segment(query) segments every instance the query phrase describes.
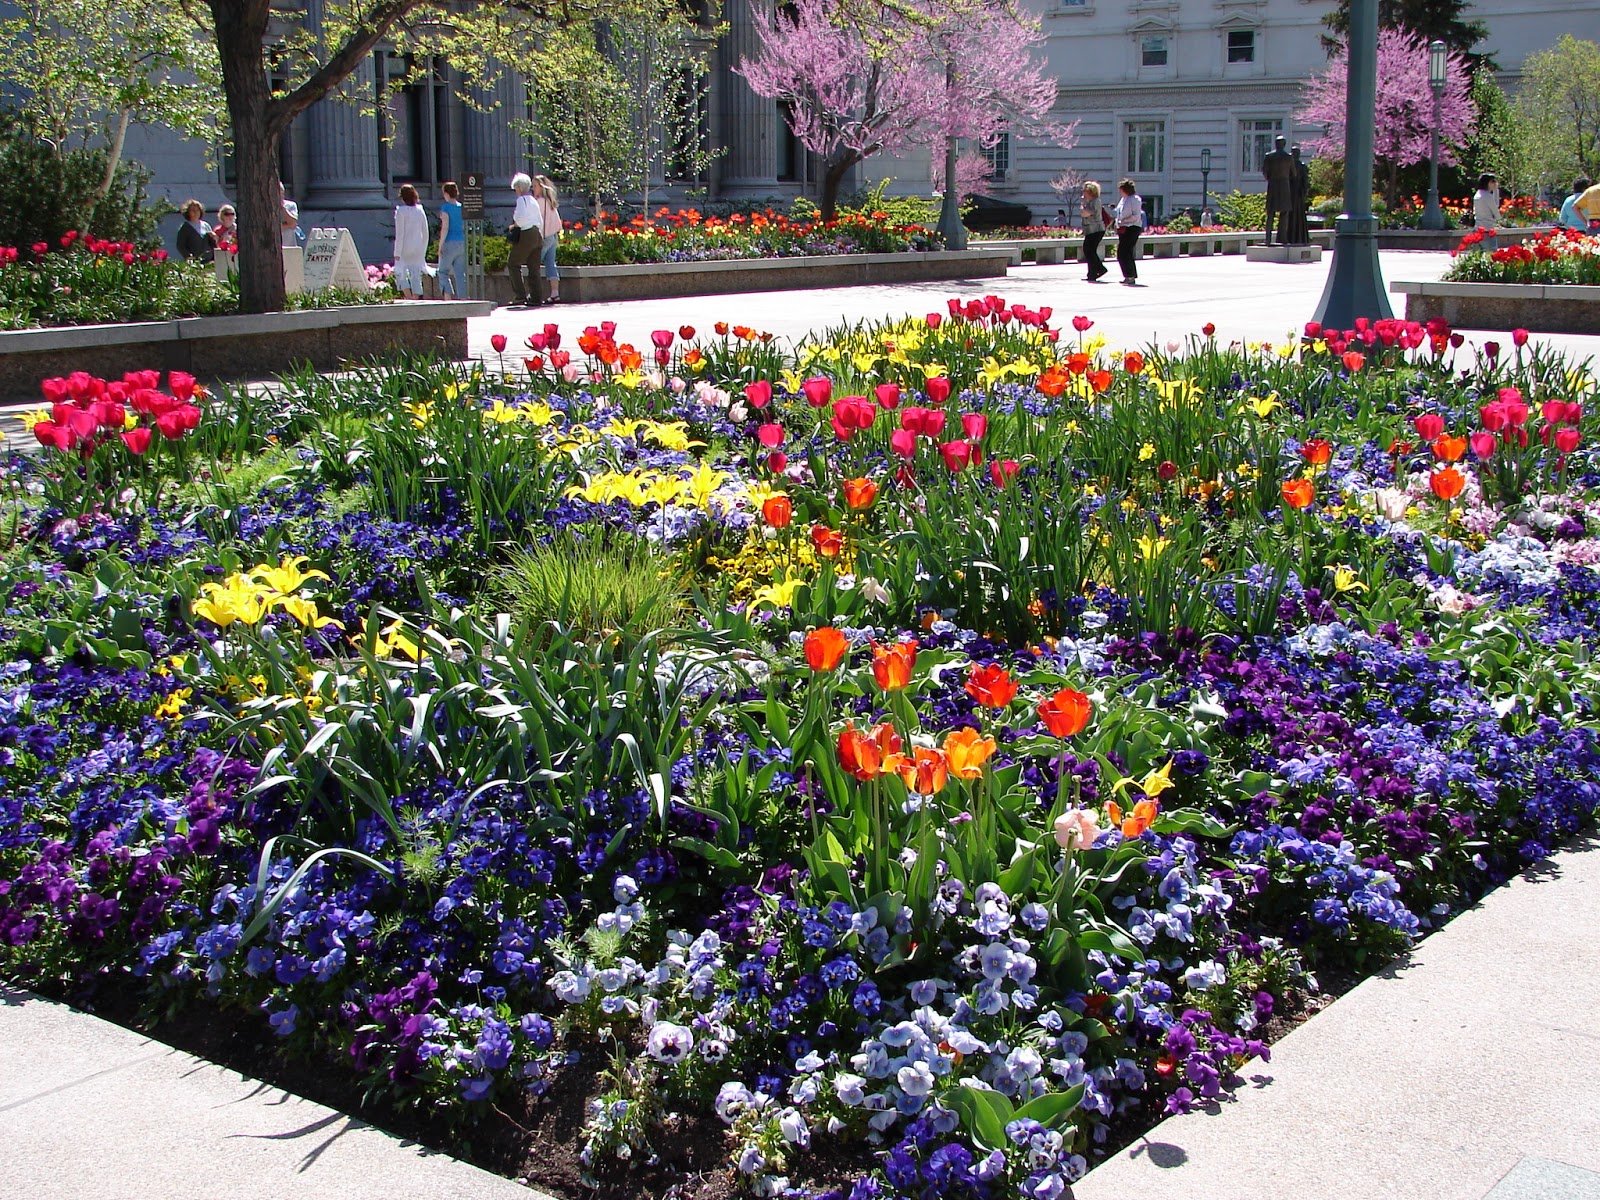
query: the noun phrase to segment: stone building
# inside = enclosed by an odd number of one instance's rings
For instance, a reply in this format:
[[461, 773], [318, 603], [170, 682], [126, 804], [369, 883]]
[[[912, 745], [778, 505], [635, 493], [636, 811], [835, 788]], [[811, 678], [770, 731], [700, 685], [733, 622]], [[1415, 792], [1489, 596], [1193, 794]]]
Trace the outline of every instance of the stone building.
[[[1259, 160], [1279, 132], [1296, 141], [1320, 132], [1297, 124], [1293, 115], [1303, 80], [1326, 64], [1322, 18], [1334, 5], [1327, 0], [1023, 0], [1042, 19], [1049, 69], [1061, 80], [1057, 116], [1080, 123], [1071, 149], [1007, 138], [988, 152], [994, 169], [987, 191], [1029, 205], [1041, 220], [1062, 205], [1050, 182], [1066, 171], [1107, 182], [1132, 174], [1155, 215], [1202, 204], [1202, 151], [1210, 150], [1209, 193], [1261, 190]], [[509, 80], [475, 106], [463, 103], [448, 65], [439, 60], [424, 80], [388, 100], [384, 138], [376, 114], [337, 100], [322, 101], [297, 120], [283, 144], [282, 175], [306, 225], [349, 225], [367, 260], [386, 261], [394, 195], [402, 182], [415, 183], [431, 210], [437, 206], [440, 183], [477, 169], [489, 177], [491, 217], [508, 216], [512, 173], [539, 168], [537, 148], [513, 132], [508, 115], [526, 111], [521, 85]], [[816, 191], [817, 164], [789, 132], [776, 102], [756, 97], [731, 68], [758, 48], [752, 0], [724, 0], [728, 32], [715, 48], [706, 106], [705, 137], [723, 150], [703, 179], [666, 184], [651, 200], [787, 198]], [[1527, 54], [1551, 44], [1564, 33], [1600, 38], [1600, 0], [1497, 0], [1468, 8], [1490, 30], [1486, 44], [1512, 88]], [[213, 210], [230, 195], [228, 163], [209, 165], [207, 150], [161, 131], [135, 130], [127, 153], [155, 171], [155, 189], [176, 202], [192, 194]], [[894, 175], [898, 191], [928, 192], [927, 156], [899, 160], [876, 158], [857, 169], [860, 182]], [[408, 65], [379, 50], [347, 86], [369, 99]], [[305, 19], [316, 21], [322, 0], [308, 0]]]

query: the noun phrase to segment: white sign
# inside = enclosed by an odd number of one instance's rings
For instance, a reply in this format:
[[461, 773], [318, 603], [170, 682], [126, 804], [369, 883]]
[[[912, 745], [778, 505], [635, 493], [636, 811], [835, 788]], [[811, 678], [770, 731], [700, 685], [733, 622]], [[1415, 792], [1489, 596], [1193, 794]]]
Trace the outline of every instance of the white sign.
[[[298, 246], [283, 247], [281, 251], [283, 260], [286, 293], [295, 294], [305, 292], [302, 248]], [[237, 255], [220, 249], [215, 258], [216, 275], [219, 282], [224, 283], [239, 273]], [[366, 286], [363, 272], [363, 286]]]
[[349, 230], [342, 228], [312, 228], [303, 249], [303, 275], [305, 291], [314, 292], [334, 287], [344, 290], [361, 291], [369, 287], [364, 267]]

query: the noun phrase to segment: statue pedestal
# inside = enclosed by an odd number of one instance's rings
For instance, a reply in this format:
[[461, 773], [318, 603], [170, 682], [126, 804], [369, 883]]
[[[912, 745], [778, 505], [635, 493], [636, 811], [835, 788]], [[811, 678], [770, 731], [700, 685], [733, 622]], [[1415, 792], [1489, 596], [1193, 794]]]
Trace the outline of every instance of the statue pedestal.
[[1321, 262], [1324, 248], [1317, 244], [1297, 245], [1275, 245], [1254, 244], [1246, 247], [1246, 258], [1248, 262], [1264, 262], [1300, 264]]

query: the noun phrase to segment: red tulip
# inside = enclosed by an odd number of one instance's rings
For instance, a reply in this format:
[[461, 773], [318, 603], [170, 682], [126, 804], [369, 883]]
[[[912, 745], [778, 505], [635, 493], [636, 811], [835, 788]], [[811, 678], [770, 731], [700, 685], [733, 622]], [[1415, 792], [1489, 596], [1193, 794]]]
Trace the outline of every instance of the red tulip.
[[156, 416], [156, 426], [161, 435], [168, 440], [175, 440], [182, 437], [184, 431], [177, 409], [171, 409]]
[[785, 431], [781, 425], [768, 423], [758, 427], [757, 436], [759, 443], [764, 447], [770, 449], [780, 446], [785, 438]]
[[773, 474], [780, 474], [785, 471], [787, 464], [787, 456], [780, 451], [775, 451], [766, 458], [766, 465]]
[[136, 455], [143, 455], [149, 448], [152, 438], [152, 433], [149, 427], [140, 426], [123, 432], [120, 436], [130, 451]]
[[1577, 428], [1568, 427], [1557, 430], [1553, 438], [1558, 451], [1564, 454], [1570, 453], [1579, 446], [1581, 438], [1580, 432]]
[[1529, 330], [1522, 328], [1517, 328], [1512, 331], [1512, 338], [1514, 345], [1518, 348], [1525, 346], [1529, 339]]
[[46, 402], [53, 404], [65, 402], [68, 398], [68, 389], [66, 379], [58, 377], [42, 380], [40, 385], [42, 393]]
[[1082, 333], [1088, 331], [1094, 324], [1093, 320], [1083, 315], [1075, 315], [1072, 319], [1071, 323], [1075, 331]]
[[991, 460], [989, 466], [991, 481], [998, 487], [1005, 487], [1018, 471], [1019, 465], [1016, 460], [1006, 459], [1004, 460]]
[[826, 406], [830, 402], [832, 395], [832, 384], [826, 377], [817, 376], [805, 380], [802, 384], [801, 390], [807, 401], [813, 407], [819, 408]]
[[678, 334], [679, 338], [685, 342], [693, 340], [696, 334], [695, 328], [690, 325], [684, 325], [679, 327]]
[[498, 354], [504, 352], [507, 347], [508, 340], [505, 334], [493, 334], [490, 339], [491, 348]]
[[893, 431], [890, 438], [890, 447], [895, 454], [903, 458], [909, 459], [914, 456], [916, 445], [916, 435], [908, 429], [903, 428]]
[[935, 330], [939, 328], [943, 319], [942, 314], [935, 312], [931, 312], [926, 315], [925, 321], [929, 329]]
[[951, 385], [948, 378], [940, 376], [927, 378], [925, 385], [925, 393], [932, 404], [942, 404], [947, 400], [951, 392]]
[[746, 398], [752, 407], [759, 409], [764, 407], [770, 402], [772, 395], [771, 383], [763, 379], [746, 384], [743, 390]]
[[1164, 482], [1170, 481], [1176, 477], [1179, 471], [1177, 464], [1169, 460], [1164, 460], [1158, 464], [1157, 471], [1158, 478]]
[[762, 506], [762, 514], [764, 522], [774, 529], [784, 529], [792, 522], [792, 503], [785, 495], [774, 495], [764, 500]]
[[982, 413], [967, 413], [962, 415], [961, 420], [964, 433], [969, 441], [981, 441], [986, 434], [987, 428], [987, 416]]
[[542, 355], [534, 355], [529, 357], [525, 357], [523, 361], [526, 368], [530, 373], [536, 373], [543, 370], [546, 361]]
[[1313, 466], [1324, 466], [1330, 461], [1332, 450], [1331, 443], [1325, 439], [1314, 438], [1308, 440], [1301, 445], [1300, 452], [1307, 463]]
[[1293, 509], [1305, 509], [1315, 500], [1315, 489], [1313, 483], [1307, 479], [1291, 479], [1281, 483], [1281, 493], [1285, 502]]
[[653, 345], [658, 349], [665, 350], [670, 348], [675, 337], [671, 330], [654, 330], [650, 335]]
[[1492, 432], [1498, 432], [1506, 427], [1508, 423], [1508, 418], [1505, 405], [1499, 401], [1495, 401], [1480, 407], [1480, 417], [1485, 430]]
[[1480, 460], [1488, 459], [1493, 454], [1496, 444], [1496, 440], [1493, 433], [1485, 430], [1479, 430], [1470, 435], [1469, 441], [1473, 454]]
[[1207, 322], [1202, 327], [1202, 334], [1209, 339], [1213, 337], [1216, 331], [1216, 326], [1212, 322]]
[[979, 458], [978, 449], [973, 443], [965, 441], [953, 441], [940, 444], [940, 452], [947, 468], [954, 474], [971, 466]]
[[998, 709], [1006, 708], [1016, 696], [1018, 685], [1004, 668], [993, 664], [980, 666], [975, 665], [964, 688], [979, 704], [989, 708]]
[[1061, 738], [1071, 737], [1081, 732], [1087, 725], [1092, 713], [1092, 703], [1086, 694], [1064, 687], [1039, 704], [1037, 710], [1039, 715], [1052, 735]]
[[83, 439], [92, 437], [100, 428], [100, 423], [90, 410], [73, 407], [66, 414], [67, 418], [66, 423], [77, 437]]
[[70, 427], [51, 421], [41, 420], [34, 425], [33, 432], [36, 438], [42, 446], [51, 447], [63, 451], [71, 450], [78, 438]]
[[1137, 351], [1130, 351], [1124, 356], [1123, 365], [1125, 371], [1130, 374], [1137, 374], [1143, 371], [1144, 359], [1141, 353]]
[[1492, 341], [1486, 341], [1483, 345], [1483, 351], [1493, 364], [1497, 359], [1501, 348], [1498, 342]]
[[900, 402], [901, 391], [899, 385], [892, 383], [885, 383], [875, 386], [875, 396], [880, 406], [886, 410], [895, 410]]
[[1444, 431], [1444, 419], [1437, 414], [1422, 414], [1414, 419], [1413, 424], [1420, 438], [1425, 442], [1433, 443]]
[[833, 425], [836, 435], [842, 440], [848, 440], [858, 431], [871, 428], [878, 411], [875, 405], [862, 396], [845, 396], [833, 402]]

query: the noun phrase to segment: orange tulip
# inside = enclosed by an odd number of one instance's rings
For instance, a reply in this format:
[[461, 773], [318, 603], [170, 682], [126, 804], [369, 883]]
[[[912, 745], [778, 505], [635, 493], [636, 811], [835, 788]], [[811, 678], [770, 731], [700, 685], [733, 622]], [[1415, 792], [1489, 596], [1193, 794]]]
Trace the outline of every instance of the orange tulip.
[[791, 523], [793, 514], [792, 505], [787, 496], [777, 495], [767, 498], [762, 505], [762, 513], [765, 523], [775, 529], [783, 529]]
[[1082, 375], [1088, 372], [1092, 362], [1090, 354], [1080, 352], [1074, 352], [1067, 357], [1067, 368], [1073, 375]]
[[1003, 709], [1009, 705], [1018, 691], [1018, 685], [1004, 668], [992, 664], [980, 666], [974, 665], [965, 690], [981, 705], [995, 709]]
[[1461, 494], [1465, 484], [1465, 478], [1461, 471], [1452, 466], [1446, 466], [1435, 471], [1430, 477], [1429, 483], [1431, 489], [1437, 497], [1448, 502]]
[[872, 669], [877, 685], [884, 691], [902, 690], [909, 685], [915, 662], [918, 643], [914, 640], [898, 642], [886, 648], [873, 641], [872, 646], [874, 658]]
[[812, 526], [810, 534], [813, 545], [817, 553], [824, 558], [834, 558], [839, 556], [844, 548], [844, 538], [842, 533], [819, 523]]
[[1125, 817], [1119, 805], [1113, 801], [1107, 801], [1107, 813], [1113, 825], [1120, 826], [1123, 836], [1127, 838], [1137, 838], [1150, 828], [1159, 813], [1159, 803], [1154, 800], [1142, 800], [1135, 804], [1131, 813]]
[[1364, 355], [1354, 350], [1345, 352], [1342, 356], [1343, 363], [1350, 372], [1359, 372], [1364, 366], [1366, 360]]
[[1306, 479], [1292, 479], [1284, 482], [1280, 487], [1284, 501], [1293, 509], [1304, 509], [1311, 505], [1315, 497], [1315, 488], [1311, 481]]
[[867, 781], [876, 777], [883, 770], [883, 755], [880, 745], [869, 733], [857, 730], [852, 721], [841, 730], [838, 739], [838, 756], [842, 769], [858, 780]]
[[912, 755], [898, 757], [895, 768], [909, 790], [921, 795], [930, 796], [942, 791], [948, 781], [948, 772], [946, 759], [940, 751], [923, 747], [916, 747]]
[[1315, 438], [1306, 440], [1301, 446], [1300, 453], [1307, 463], [1313, 466], [1324, 466], [1330, 461], [1332, 450], [1331, 443], [1325, 439]]
[[983, 765], [996, 751], [995, 739], [982, 736], [974, 729], [963, 727], [948, 734], [942, 747], [950, 773], [960, 780], [978, 779], [982, 774]]
[[1045, 372], [1041, 373], [1035, 385], [1041, 393], [1051, 397], [1057, 397], [1062, 393], [1070, 382], [1071, 376], [1056, 364], [1052, 364]]
[[878, 493], [878, 485], [873, 481], [863, 477], [846, 481], [843, 486], [846, 505], [852, 509], [865, 509], [872, 505]]
[[810, 668], [815, 672], [823, 673], [833, 671], [847, 654], [849, 647], [848, 639], [834, 626], [824, 626], [807, 633], [803, 644], [804, 654]]
[[1064, 688], [1040, 703], [1037, 710], [1050, 733], [1054, 736], [1063, 738], [1075, 736], [1085, 728], [1092, 714], [1092, 703], [1087, 695], [1072, 689]]
[[1457, 462], [1463, 457], [1468, 445], [1468, 439], [1464, 436], [1442, 435], [1432, 443], [1431, 449], [1438, 460], [1449, 463]]

